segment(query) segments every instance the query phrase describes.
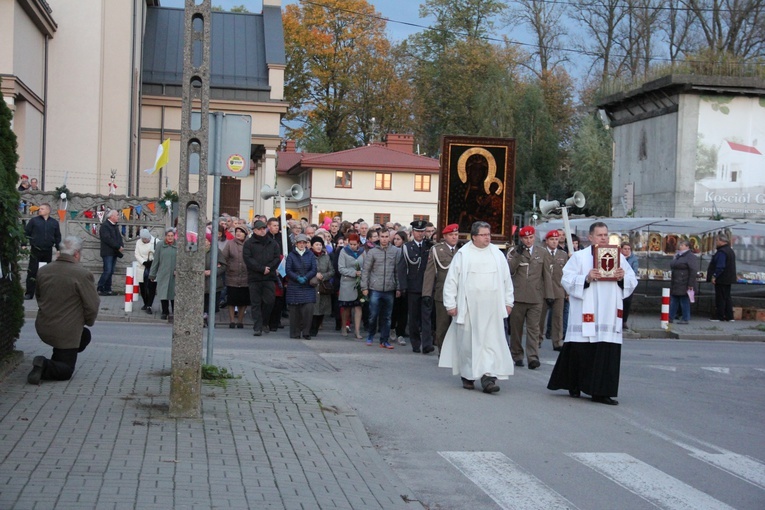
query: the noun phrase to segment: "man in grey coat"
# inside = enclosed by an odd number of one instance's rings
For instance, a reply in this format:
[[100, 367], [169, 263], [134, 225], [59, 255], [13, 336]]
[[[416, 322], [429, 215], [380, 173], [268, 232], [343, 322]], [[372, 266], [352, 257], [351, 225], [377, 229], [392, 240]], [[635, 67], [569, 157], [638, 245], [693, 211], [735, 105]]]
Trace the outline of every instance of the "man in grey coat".
[[400, 249], [390, 244], [390, 233], [386, 230], [382, 230], [379, 235], [380, 244], [368, 251], [364, 259], [360, 284], [363, 295], [369, 299], [369, 308], [370, 312], [368, 334], [366, 345], [373, 346], [379, 318], [380, 332], [380, 347], [388, 349], [394, 349], [388, 341], [390, 333], [391, 317], [394, 299], [401, 296], [401, 285], [399, 280], [398, 273], [403, 271], [403, 260]]
[[80, 265], [82, 242], [77, 236], [68, 236], [62, 241], [58, 259], [40, 269], [37, 276], [36, 296], [39, 309], [35, 324], [36, 331], [43, 342], [53, 347], [53, 352], [50, 359], [40, 356], [33, 357], [33, 370], [28, 375], [28, 383], [39, 385], [41, 380], [70, 380], [74, 371], [78, 354], [83, 351], [90, 341], [90, 331], [84, 326], [92, 326], [96, 320], [100, 303], [93, 277], [89, 271]]

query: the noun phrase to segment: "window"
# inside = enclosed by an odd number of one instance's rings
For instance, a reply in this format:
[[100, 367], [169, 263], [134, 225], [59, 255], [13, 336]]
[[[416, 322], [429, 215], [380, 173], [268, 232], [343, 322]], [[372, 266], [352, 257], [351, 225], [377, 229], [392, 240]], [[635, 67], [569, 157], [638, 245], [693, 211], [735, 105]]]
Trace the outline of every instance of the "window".
[[417, 221], [422, 220], [428, 222], [429, 220], [429, 215], [413, 215], [413, 221]]
[[374, 216], [374, 222], [375, 224], [384, 225], [389, 222], [391, 221], [391, 217], [390, 213], [374, 213], [373, 218]]
[[391, 178], [392, 174], [390, 173], [377, 172], [375, 175], [375, 190], [391, 190]]
[[415, 177], [414, 186], [414, 191], [418, 191], [429, 192], [431, 188], [431, 176], [426, 174], [415, 174], [414, 179]]
[[352, 171], [336, 171], [335, 184], [335, 188], [352, 188]]

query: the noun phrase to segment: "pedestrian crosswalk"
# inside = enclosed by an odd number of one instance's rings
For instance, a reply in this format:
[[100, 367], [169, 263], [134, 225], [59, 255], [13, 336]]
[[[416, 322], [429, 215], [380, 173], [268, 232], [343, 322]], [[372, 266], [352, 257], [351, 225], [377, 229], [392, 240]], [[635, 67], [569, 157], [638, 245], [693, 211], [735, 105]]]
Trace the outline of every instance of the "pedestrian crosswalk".
[[[725, 510], [735, 508], [727, 502], [720, 501], [700, 488], [693, 486], [693, 480], [681, 480], [629, 454], [621, 452], [568, 452], [566, 456], [608, 480], [648, 502], [652, 507], [670, 510]], [[438, 454], [447, 461], [491, 498], [503, 509], [566, 509], [587, 508], [586, 502], [579, 505], [563, 496], [536, 476], [501, 452], [471, 451], [442, 451]], [[723, 450], [718, 454], [687, 447], [689, 456], [747, 482], [761, 490], [765, 490], [765, 464], [750, 457]], [[599, 485], [599, 490], [609, 490], [607, 486]], [[720, 483], [729, 483], [726, 479]]]

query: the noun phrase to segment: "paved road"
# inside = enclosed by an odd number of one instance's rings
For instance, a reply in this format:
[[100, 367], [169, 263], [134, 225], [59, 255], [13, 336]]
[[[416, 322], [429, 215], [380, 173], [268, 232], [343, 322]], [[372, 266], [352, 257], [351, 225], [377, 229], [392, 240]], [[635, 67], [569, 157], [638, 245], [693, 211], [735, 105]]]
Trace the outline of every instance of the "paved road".
[[[391, 473], [411, 489], [411, 497], [430, 509], [561, 508], [599, 509], [688, 508], [765, 509], [765, 344], [757, 342], [670, 340], [629, 340], [623, 348], [620, 407], [605, 406], [544, 389], [556, 354], [546, 345], [542, 350], [543, 367], [535, 372], [522, 367], [495, 396], [461, 389], [459, 378], [438, 367], [436, 357], [413, 354], [408, 347], [387, 351], [323, 331], [312, 341], [289, 340], [284, 331], [255, 339], [247, 330], [217, 329], [214, 359], [252, 361], [283, 371], [312, 388], [338, 392], [357, 413]], [[95, 336], [108, 343], [170, 347], [170, 326], [103, 323], [96, 326]], [[159, 327], [167, 331], [166, 340], [156, 334]]]

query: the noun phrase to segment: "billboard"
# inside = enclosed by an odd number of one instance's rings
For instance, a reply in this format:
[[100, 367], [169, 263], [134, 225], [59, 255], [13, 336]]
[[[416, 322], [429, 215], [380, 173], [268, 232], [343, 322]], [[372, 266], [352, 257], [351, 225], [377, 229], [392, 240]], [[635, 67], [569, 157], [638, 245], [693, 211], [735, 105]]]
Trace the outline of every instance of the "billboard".
[[765, 219], [765, 98], [727, 96], [723, 95], [705, 96], [700, 96], [696, 159], [693, 216], [701, 218], [724, 219]]

